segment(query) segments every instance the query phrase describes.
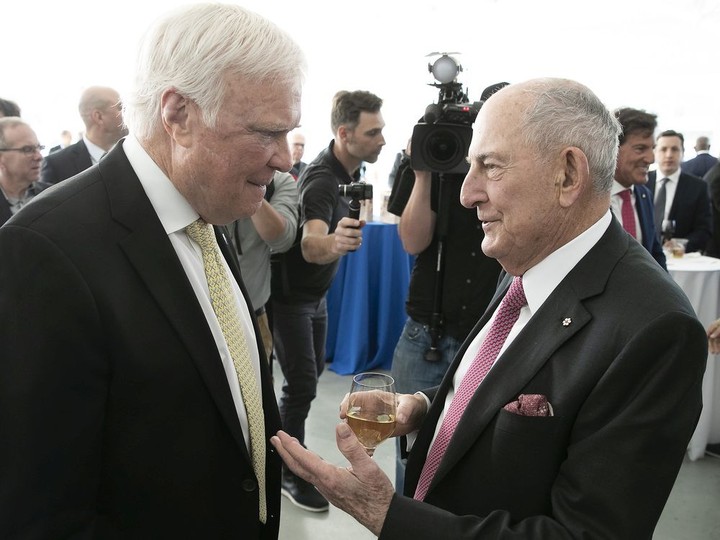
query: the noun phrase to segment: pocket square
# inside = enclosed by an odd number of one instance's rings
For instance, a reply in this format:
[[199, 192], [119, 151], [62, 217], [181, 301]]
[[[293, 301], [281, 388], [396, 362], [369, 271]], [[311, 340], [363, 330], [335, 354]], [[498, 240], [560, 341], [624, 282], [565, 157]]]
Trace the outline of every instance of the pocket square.
[[553, 416], [553, 408], [544, 395], [538, 394], [520, 394], [517, 400], [506, 404], [503, 409], [514, 414], [525, 416], [538, 416], [542, 417]]

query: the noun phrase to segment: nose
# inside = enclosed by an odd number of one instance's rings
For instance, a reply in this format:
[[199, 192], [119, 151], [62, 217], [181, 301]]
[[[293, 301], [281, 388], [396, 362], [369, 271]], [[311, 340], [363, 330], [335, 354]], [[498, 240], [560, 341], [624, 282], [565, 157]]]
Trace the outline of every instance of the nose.
[[286, 172], [290, 171], [293, 165], [292, 150], [286, 140], [277, 145], [277, 149], [271, 158], [269, 165], [275, 169], [282, 172]]
[[467, 208], [472, 208], [477, 206], [483, 202], [488, 202], [487, 194], [484, 189], [484, 183], [479, 175], [474, 173], [471, 167], [471, 169], [466, 176], [461, 187], [460, 201], [463, 206]]

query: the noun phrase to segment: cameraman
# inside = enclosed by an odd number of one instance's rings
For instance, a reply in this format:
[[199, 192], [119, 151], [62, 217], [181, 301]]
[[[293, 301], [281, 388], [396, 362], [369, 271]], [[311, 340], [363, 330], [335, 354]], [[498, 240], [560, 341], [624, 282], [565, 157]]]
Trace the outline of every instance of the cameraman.
[[[474, 208], [464, 208], [460, 202], [460, 189], [465, 175], [432, 173], [428, 171], [413, 171], [410, 165], [410, 142], [402, 162], [399, 166], [388, 205], [388, 211], [400, 217], [398, 229], [405, 251], [416, 256], [412, 272], [406, 306], [408, 318], [394, 352], [392, 370], [398, 394], [413, 393], [439, 384], [463, 341], [486, 308], [495, 291], [501, 266], [496, 260], [485, 256], [481, 249], [484, 234]], [[398, 493], [403, 492], [405, 466], [401, 456], [399, 437], [395, 488]], [[442, 267], [438, 273], [438, 242], [443, 243]], [[440, 306], [436, 306], [436, 296], [442, 300]], [[431, 337], [436, 333], [436, 343]], [[440, 307], [439, 318], [436, 311]]]
[[[339, 195], [339, 186], [356, 180], [362, 161], [375, 163], [385, 143], [382, 133], [385, 124], [380, 111], [382, 100], [368, 91], [341, 92], [334, 96], [331, 117], [331, 125], [335, 138], [301, 173], [298, 182], [301, 227], [296, 244], [273, 265], [273, 334], [276, 356], [284, 377], [279, 405], [283, 429], [304, 444], [305, 422], [316, 393], [318, 378], [324, 369], [327, 328], [326, 294], [336, 273], [340, 258], [347, 253], [359, 249], [362, 243], [362, 221], [348, 217], [349, 203]], [[319, 512], [328, 510], [328, 502], [313, 486], [283, 467], [282, 492], [295, 505], [306, 510]]]

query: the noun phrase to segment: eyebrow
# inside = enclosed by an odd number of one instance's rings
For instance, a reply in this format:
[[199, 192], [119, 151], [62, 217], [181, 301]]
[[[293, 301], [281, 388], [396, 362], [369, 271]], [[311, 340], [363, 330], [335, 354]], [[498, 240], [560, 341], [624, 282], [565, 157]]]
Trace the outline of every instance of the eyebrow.
[[474, 155], [469, 155], [467, 159], [468, 162], [475, 161], [481, 163], [490, 158], [498, 158], [499, 154], [496, 152], [487, 152], [483, 153]]

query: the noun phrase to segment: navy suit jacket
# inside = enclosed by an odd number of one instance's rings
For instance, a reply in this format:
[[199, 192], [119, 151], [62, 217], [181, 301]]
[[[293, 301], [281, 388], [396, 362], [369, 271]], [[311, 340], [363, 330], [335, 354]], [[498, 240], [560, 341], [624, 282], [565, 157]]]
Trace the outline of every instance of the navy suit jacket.
[[[712, 234], [712, 212], [708, 184], [701, 179], [681, 171], [679, 179], [669, 214], [668, 219], [676, 221], [674, 236], [678, 238], [688, 238], [688, 243], [685, 251], [690, 252], [705, 250]], [[654, 199], [657, 171], [649, 172], [647, 186], [652, 193]]]
[[92, 166], [92, 160], [86, 145], [82, 139], [77, 142], [61, 150], [49, 154], [44, 158], [42, 163], [40, 180], [45, 183], [50, 184], [55, 184], [76, 175]]
[[695, 176], [701, 178], [718, 162], [717, 158], [704, 152], [703, 154], [699, 154], [695, 157], [681, 164], [681, 169], [682, 171]]
[[[265, 417], [268, 524], [259, 523], [258, 486], [222, 361], [199, 302], [166, 232], [119, 143], [102, 162], [70, 181], [48, 188], [0, 229], [0, 500], [0, 535], [4, 538], [208, 538], [277, 539], [279, 525], [281, 460], [268, 440], [281, 425], [264, 347], [259, 347], [261, 392]], [[247, 301], [251, 305], [226, 242], [218, 241]], [[256, 343], [263, 343], [251, 308]]]
[[[614, 218], [602, 238], [560, 283], [499, 358], [469, 402], [432, 481], [424, 503], [412, 499], [446, 397], [466, 348], [488, 321], [507, 290], [510, 278], [500, 283], [499, 292], [460, 349], [439, 387], [427, 392], [432, 402], [408, 459], [404, 496], [394, 495], [379, 538], [397, 540], [471, 539], [492, 538], [498, 540], [604, 538], [619, 540], [650, 540], [679, 470], [702, 407], [702, 382], [707, 356], [707, 335], [683, 292], [638, 243], [634, 242]], [[521, 394], [544, 394], [554, 408], [554, 417], [520, 416], [503, 409]]]
[[642, 244], [663, 269], [667, 269], [666, 264], [666, 259], [661, 245], [659, 232], [656, 230], [654, 222], [654, 209], [652, 193], [645, 185], [635, 185], [633, 186], [636, 203], [636, 209], [642, 233]]

